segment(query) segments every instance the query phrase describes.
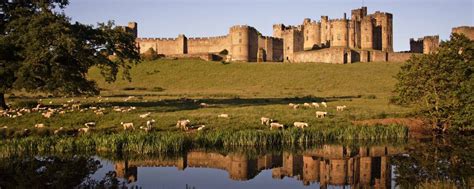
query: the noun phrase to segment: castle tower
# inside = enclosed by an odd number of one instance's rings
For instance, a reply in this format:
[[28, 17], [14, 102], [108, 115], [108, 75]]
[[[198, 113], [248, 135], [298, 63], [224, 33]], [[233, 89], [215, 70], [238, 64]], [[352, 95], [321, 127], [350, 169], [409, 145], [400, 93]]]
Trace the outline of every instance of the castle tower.
[[127, 28], [128, 31], [132, 33], [135, 38], [139, 37], [138, 36], [138, 34], [137, 23], [135, 22], [129, 22]]
[[374, 49], [373, 34], [373, 29], [374, 19], [371, 17], [364, 17], [361, 22], [361, 49], [365, 49], [367, 50]]
[[311, 156], [303, 156], [303, 176], [302, 174], [304, 184], [306, 185], [310, 183], [311, 182], [317, 181], [319, 177], [319, 170], [320, 162], [318, 158]]
[[321, 40], [322, 46], [326, 46], [326, 48], [329, 44], [330, 38], [330, 24], [328, 16], [321, 16]]
[[258, 40], [257, 32], [254, 28], [247, 26], [234, 26], [230, 28], [229, 35], [231, 39], [231, 55], [233, 61], [248, 61], [248, 62], [257, 60]]
[[349, 46], [348, 39], [348, 21], [345, 19], [335, 19], [330, 21], [331, 28], [330, 33], [331, 31], [331, 39], [330, 46], [333, 47], [347, 47]]
[[371, 16], [375, 19], [374, 38], [374, 49], [379, 50], [391, 52], [393, 52], [393, 35], [392, 14], [388, 13], [385, 13], [377, 11]]
[[177, 43], [178, 43], [177, 48], [178, 48], [177, 51], [179, 54], [186, 54], [188, 53], [187, 42], [187, 38], [184, 34], [180, 34], [179, 36], [178, 34]]
[[439, 36], [437, 35], [435, 36], [425, 36], [423, 40], [423, 53], [426, 54], [430, 54], [436, 52], [439, 46]]
[[315, 45], [317, 47], [319, 47], [321, 43], [321, 25], [319, 22], [315, 22], [308, 19], [305, 19], [305, 22], [303, 23], [304, 27], [304, 50], [310, 50], [314, 49]]
[[452, 33], [462, 34], [469, 38], [470, 40], [474, 40], [474, 27], [472, 26], [462, 26], [458, 27], [452, 28]]
[[276, 24], [274, 25], [273, 26], [273, 37], [278, 38], [282, 38], [282, 31], [284, 30], [285, 26], [282, 24]]
[[293, 28], [291, 29], [285, 30], [282, 32], [283, 44], [283, 49], [284, 61], [287, 62], [292, 62], [294, 53], [295, 52], [303, 51], [304, 49], [304, 39], [303, 32], [297, 28]]

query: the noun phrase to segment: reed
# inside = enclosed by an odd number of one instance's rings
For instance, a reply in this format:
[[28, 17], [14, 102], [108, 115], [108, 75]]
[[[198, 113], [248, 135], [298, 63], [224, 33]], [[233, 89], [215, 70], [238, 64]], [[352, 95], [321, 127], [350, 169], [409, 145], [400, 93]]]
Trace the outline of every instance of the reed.
[[388, 126], [370, 126], [365, 127], [357, 126], [338, 126], [326, 128], [311, 128], [303, 130], [293, 128], [279, 131], [271, 130], [219, 130], [190, 134], [178, 132], [156, 132], [151, 134], [142, 132], [133, 133], [125, 132], [114, 134], [93, 134], [75, 137], [65, 136], [54, 136], [40, 137], [34, 136], [22, 138], [16, 138], [0, 141], [0, 150], [10, 153], [19, 153], [26, 152], [30, 153], [73, 152], [102, 152], [125, 153], [154, 154], [152, 153], [176, 153], [184, 151], [191, 148], [201, 148], [224, 147], [247, 146], [261, 147], [290, 146], [300, 145], [305, 146], [322, 142], [338, 142], [342, 143], [355, 140], [377, 141], [390, 139], [395, 140], [403, 140], [407, 138], [408, 131], [406, 127], [394, 125]]

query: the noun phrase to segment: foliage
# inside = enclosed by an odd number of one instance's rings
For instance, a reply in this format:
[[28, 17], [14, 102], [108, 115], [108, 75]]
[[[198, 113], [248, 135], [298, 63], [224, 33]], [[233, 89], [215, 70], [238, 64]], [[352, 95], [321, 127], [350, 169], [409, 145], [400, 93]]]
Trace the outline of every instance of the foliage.
[[[54, 12], [58, 4], [61, 9], [67, 5], [67, 1], [58, 1], [23, 1], [17, 5], [16, 1], [3, 1], [1, 9], [5, 12], [0, 35], [0, 67], [4, 69], [0, 73], [2, 80], [0, 87], [0, 92], [2, 100], [5, 93], [9, 92], [12, 88], [34, 93], [40, 91], [57, 95], [62, 94], [74, 95], [81, 94], [98, 94], [99, 90], [94, 81], [86, 79], [87, 73], [90, 67], [95, 66], [99, 67], [107, 82], [115, 81], [119, 67], [123, 70], [123, 78], [130, 80], [128, 72], [130, 65], [137, 62], [139, 58], [133, 35], [120, 28], [114, 27], [114, 22], [102, 23], [96, 28], [78, 23], [71, 23], [64, 13]], [[0, 100], [0, 105], [5, 109], [5, 102]], [[115, 58], [108, 58], [113, 54]]]
[[444, 132], [452, 126], [459, 128], [474, 128], [474, 87], [474, 79], [472, 73], [474, 69], [474, 42], [461, 35], [453, 34], [450, 40], [442, 43], [437, 53], [421, 56], [415, 56], [410, 59], [407, 64], [402, 67], [400, 72], [396, 77], [399, 82], [396, 86], [395, 92], [398, 93], [396, 101], [401, 104], [406, 104], [414, 106], [419, 113], [430, 119], [433, 124], [433, 128]]

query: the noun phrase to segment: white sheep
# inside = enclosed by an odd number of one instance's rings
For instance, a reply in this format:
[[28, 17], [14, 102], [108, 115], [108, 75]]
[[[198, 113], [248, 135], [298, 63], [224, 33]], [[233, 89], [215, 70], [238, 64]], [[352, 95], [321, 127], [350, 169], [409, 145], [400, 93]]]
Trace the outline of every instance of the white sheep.
[[276, 122], [270, 124], [270, 128], [272, 131], [275, 127], [275, 129], [280, 129], [278, 128], [284, 129], [284, 125]]
[[267, 125], [268, 127], [273, 120], [270, 118], [265, 117], [261, 117], [260, 120], [262, 125]]
[[294, 127], [303, 129], [304, 128], [309, 126], [308, 123], [302, 122], [294, 122]]
[[220, 118], [229, 118], [229, 115], [227, 114], [221, 114], [217, 116]]
[[317, 119], [318, 118], [322, 118], [326, 117], [327, 113], [328, 112], [317, 111], [316, 114]]
[[147, 112], [147, 113], [139, 115], [140, 118], [144, 118], [148, 117], [151, 113], [152, 112]]
[[199, 103], [200, 107], [204, 108], [210, 106], [206, 103], [200, 103], [200, 105]]
[[186, 120], [178, 120], [176, 126], [176, 127], [184, 130], [188, 130], [188, 125], [190, 122], [190, 120], [188, 119]]
[[197, 129], [199, 131], [203, 130], [205, 127], [205, 125], [199, 125]]
[[50, 118], [54, 113], [53, 111], [49, 111], [41, 114], [46, 118]]
[[134, 130], [135, 130], [134, 124], [130, 122], [131, 123], [127, 123], [121, 122], [121, 126], [122, 125], [124, 130], [131, 130], [129, 129]]
[[321, 102], [322, 106], [325, 106], [323, 107], [327, 108], [327, 106], [326, 102]]
[[298, 109], [300, 105], [298, 104], [294, 105], [293, 108], [294, 110]]
[[65, 129], [62, 127], [58, 128], [60, 129], [54, 130], [54, 134], [57, 135], [58, 134], [63, 130]]
[[336, 107], [337, 111], [342, 111], [347, 107], [344, 105], [342, 106], [338, 106]]
[[318, 103], [314, 102], [312, 104], [313, 107], [318, 108], [320, 107]]
[[296, 105], [293, 103], [289, 103], [288, 106], [292, 108], [292, 107]]
[[43, 128], [46, 126], [42, 123], [38, 123], [40, 124], [35, 124], [35, 126], [33, 127], [38, 128]]
[[88, 122], [84, 124], [84, 126], [89, 128], [90, 127], [95, 127], [96, 125], [96, 123], [94, 122]]
[[311, 105], [308, 103], [304, 103], [303, 106], [305, 108], [311, 108]]
[[151, 128], [154, 124], [156, 122], [153, 118], [152, 120], [148, 120], [146, 123], [146, 126], [151, 129]]
[[8, 126], [3, 126], [2, 129], [8, 129]]
[[89, 127], [84, 127], [86, 128], [79, 128], [78, 131], [80, 133], [88, 133], [90, 129]]
[[72, 109], [73, 110], [78, 109], [76, 110], [80, 110], [81, 104], [72, 104], [71, 110]]

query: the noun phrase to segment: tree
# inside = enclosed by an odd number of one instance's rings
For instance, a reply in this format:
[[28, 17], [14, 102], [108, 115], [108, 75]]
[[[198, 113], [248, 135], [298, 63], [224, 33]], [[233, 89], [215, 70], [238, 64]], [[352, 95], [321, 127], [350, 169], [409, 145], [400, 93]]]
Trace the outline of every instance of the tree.
[[474, 69], [474, 42], [462, 35], [452, 34], [450, 41], [442, 42], [437, 53], [420, 56], [414, 56], [403, 66], [396, 77], [398, 80], [395, 91], [398, 95], [395, 99], [398, 103], [412, 106], [416, 108], [416, 111], [430, 120], [433, 129], [443, 132], [447, 131], [449, 128], [470, 129], [474, 128], [474, 81], [472, 73]]
[[119, 69], [123, 70], [124, 79], [130, 80], [129, 70], [133, 64], [137, 63], [140, 59], [134, 36], [121, 28], [115, 27], [113, 22], [103, 23], [95, 27], [78, 23], [71, 23], [70, 19], [61, 12], [54, 11], [58, 8], [62, 9], [68, 4], [68, 0], [53, 0], [45, 1], [32, 0], [28, 1], [2, 1], [0, 5], [1, 15], [0, 32], [0, 77], [0, 108], [7, 108], [4, 98], [4, 94], [14, 89], [35, 93], [41, 91], [56, 95], [63, 94], [71, 95], [92, 94], [98, 94], [99, 90], [95, 82], [87, 79], [87, 71], [93, 66], [99, 67], [103, 76], [107, 82], [114, 82]]

